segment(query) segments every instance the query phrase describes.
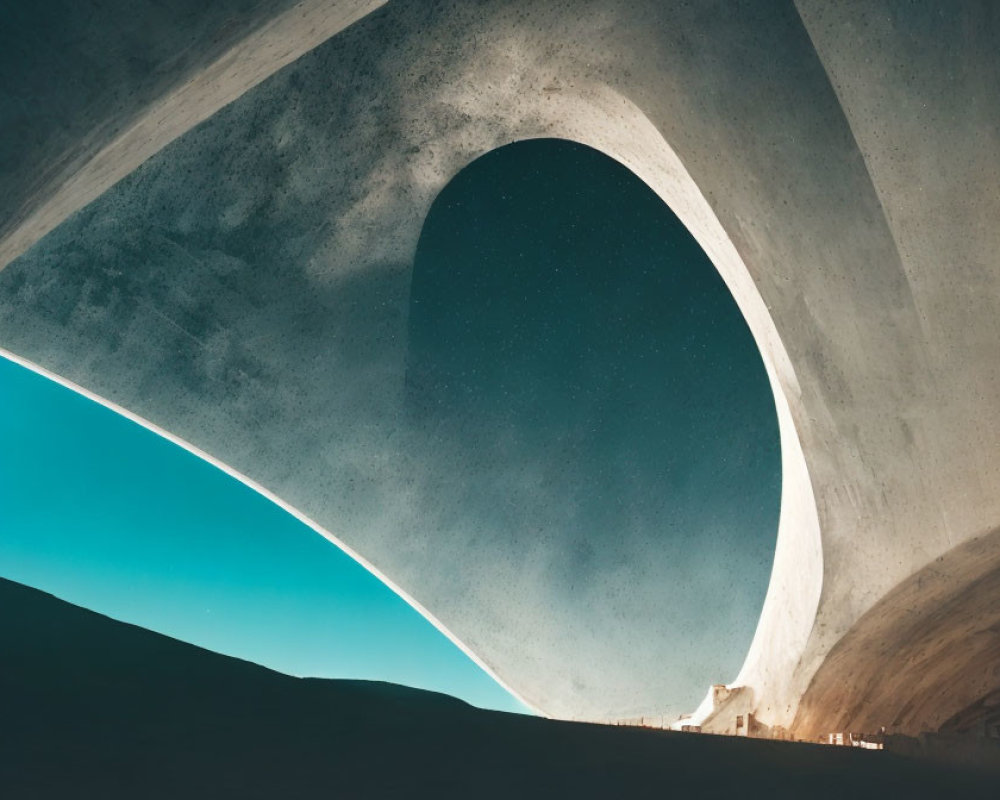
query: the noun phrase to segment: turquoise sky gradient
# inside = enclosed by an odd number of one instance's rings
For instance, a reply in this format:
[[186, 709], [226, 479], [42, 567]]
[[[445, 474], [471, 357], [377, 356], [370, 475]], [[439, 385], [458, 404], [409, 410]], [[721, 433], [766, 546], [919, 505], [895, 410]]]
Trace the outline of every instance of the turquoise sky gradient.
[[527, 710], [406, 603], [346, 554], [266, 499], [218, 469], [116, 413], [10, 361], [0, 357], [0, 576], [51, 592], [68, 601], [198, 645], [296, 675], [383, 680], [449, 693], [481, 707], [523, 712]]

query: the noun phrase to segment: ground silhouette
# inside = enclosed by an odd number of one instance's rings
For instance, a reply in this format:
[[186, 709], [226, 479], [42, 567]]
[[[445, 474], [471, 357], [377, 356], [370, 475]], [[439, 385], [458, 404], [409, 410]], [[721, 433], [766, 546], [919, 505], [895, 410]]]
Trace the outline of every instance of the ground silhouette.
[[13, 582], [0, 580], [0, 796], [7, 798], [207, 798], [566, 797], [684, 796], [693, 797], [855, 797], [992, 796], [995, 784], [985, 775], [941, 767], [891, 754], [821, 746], [560, 722], [476, 709], [452, 697], [383, 683], [295, 678], [110, 619]]

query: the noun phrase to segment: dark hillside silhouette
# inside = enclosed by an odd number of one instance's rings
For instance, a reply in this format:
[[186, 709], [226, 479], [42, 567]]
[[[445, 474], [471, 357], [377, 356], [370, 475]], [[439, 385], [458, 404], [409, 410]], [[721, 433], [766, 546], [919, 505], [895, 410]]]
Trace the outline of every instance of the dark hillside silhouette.
[[890, 755], [848, 749], [558, 722], [476, 709], [448, 696], [381, 683], [293, 678], [98, 615], [22, 585], [0, 579], [0, 798], [128, 798], [238, 798], [567, 797], [855, 797], [991, 796], [991, 781]]

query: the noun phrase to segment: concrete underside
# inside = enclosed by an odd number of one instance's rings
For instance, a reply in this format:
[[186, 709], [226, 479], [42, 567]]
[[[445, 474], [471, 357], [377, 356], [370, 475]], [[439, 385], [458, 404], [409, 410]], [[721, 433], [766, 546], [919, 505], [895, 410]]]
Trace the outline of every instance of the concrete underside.
[[[471, 159], [513, 140], [550, 135], [591, 145], [628, 166], [672, 207], [716, 264], [755, 335], [774, 390], [782, 441], [782, 512], [772, 580], [754, 642], [735, 684], [762, 722], [810, 735], [857, 722], [911, 731], [938, 724], [998, 687], [996, 626], [980, 616], [999, 600], [992, 578], [971, 568], [997, 559], [1000, 511], [1000, 127], [1000, 7], [991, 2], [699, 2], [685, 5], [651, 1], [391, 3], [256, 85], [375, 4], [303, 3], [327, 26], [276, 27], [303, 47], [269, 47], [267, 18], [243, 15], [228, 58], [195, 13], [177, 23], [196, 53], [173, 78], [169, 58], [147, 71], [112, 71], [85, 104], [34, 117], [3, 139], [2, 273], [0, 277], [0, 345], [149, 420], [248, 477], [341, 539], [411, 596], [529, 703], [554, 716], [600, 720], [677, 711], [658, 663], [684, 642], [664, 640], [655, 608], [660, 575], [652, 551], [628, 547], [602, 589], [628, 586], [625, 601], [555, 595], [538, 566], [559, 553], [560, 542], [539, 542], [533, 551], [414, 525], [406, 539], [388, 537], [369, 513], [398, 499], [383, 496], [386, 450], [336, 426], [352, 409], [393, 417], [404, 367], [407, 285], [422, 221], [439, 190]], [[5, 59], [3, 69], [22, 76], [54, 50], [79, 72], [96, 57], [44, 39]], [[356, 494], [336, 493], [337, 453], [349, 444], [362, 453]], [[939, 561], [955, 565], [939, 606], [928, 606], [923, 582]], [[65, 83], [34, 88], [35, 110], [61, 106]], [[242, 76], [240, 43], [254, 38], [252, 79]], [[205, 62], [226, 62], [198, 91]], [[107, 132], [127, 129], [135, 136], [122, 145]], [[121, 177], [113, 192], [71, 216]], [[928, 625], [907, 625], [912, 608]]]

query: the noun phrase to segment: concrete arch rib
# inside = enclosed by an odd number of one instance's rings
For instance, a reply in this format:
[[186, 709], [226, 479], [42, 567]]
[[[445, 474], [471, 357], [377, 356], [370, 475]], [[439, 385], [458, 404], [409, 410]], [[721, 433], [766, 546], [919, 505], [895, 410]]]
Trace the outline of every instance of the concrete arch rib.
[[[781, 440], [782, 492], [780, 521], [771, 579], [758, 627], [742, 668], [729, 687], [740, 690], [723, 709], [713, 707], [712, 690], [687, 723], [728, 728], [738, 712], [754, 711], [772, 726], [789, 727], [797, 700], [812, 674], [798, 667], [813, 627], [823, 582], [823, 558], [818, 515], [806, 461], [791, 410], [801, 394], [790, 360], [769, 312], [737, 250], [690, 174], [653, 124], [633, 103], [605, 86], [591, 86], [585, 94], [561, 93], [554, 102], [549, 97], [526, 115], [533, 122], [513, 138], [545, 135], [571, 139], [595, 148], [628, 167], [659, 195], [691, 232], [721, 274], [744, 315], [761, 352], [775, 398]], [[540, 119], [542, 133], [530, 133]]]

